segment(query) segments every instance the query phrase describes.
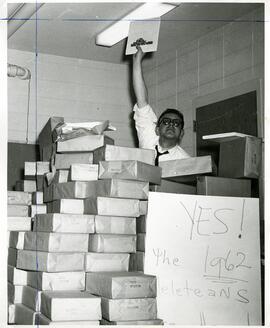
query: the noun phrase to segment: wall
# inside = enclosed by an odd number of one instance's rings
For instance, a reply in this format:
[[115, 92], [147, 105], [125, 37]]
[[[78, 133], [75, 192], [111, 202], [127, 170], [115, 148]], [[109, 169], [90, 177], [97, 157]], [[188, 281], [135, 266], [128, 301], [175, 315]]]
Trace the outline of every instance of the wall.
[[177, 107], [184, 113], [185, 119], [185, 135], [182, 141], [182, 147], [192, 155], [196, 155], [195, 142], [195, 134], [193, 131], [193, 119], [195, 119], [195, 115], [192, 103], [199, 96], [210, 94], [216, 91], [239, 85], [244, 82], [264, 77], [264, 30], [262, 22], [264, 18], [262, 9], [251, 12], [237, 21], [229, 23], [218, 29], [200, 38], [182, 46], [181, 48], [169, 53], [157, 53], [153, 59], [145, 63], [145, 77], [149, 90], [150, 102], [158, 113], [162, 112], [165, 107]]
[[[132, 121], [130, 117], [133, 102], [129, 90], [129, 66], [121, 65], [42, 54], [38, 54], [36, 58], [34, 53], [12, 50], [8, 50], [8, 62], [29, 68], [32, 74], [30, 88], [29, 143], [35, 143], [39, 132], [51, 116], [63, 116], [66, 122], [76, 122], [102, 120], [109, 120], [117, 128], [117, 132], [110, 132], [109, 135], [114, 138], [117, 145], [134, 146], [133, 130], [131, 127]], [[8, 140], [14, 142], [26, 142], [27, 124], [28, 82], [15, 78], [8, 78]]]

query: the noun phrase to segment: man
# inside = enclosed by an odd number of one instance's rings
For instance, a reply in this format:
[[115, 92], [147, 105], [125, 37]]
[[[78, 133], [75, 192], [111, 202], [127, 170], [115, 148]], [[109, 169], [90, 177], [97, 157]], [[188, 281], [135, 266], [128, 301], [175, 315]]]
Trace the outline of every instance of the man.
[[182, 159], [190, 157], [179, 145], [184, 132], [183, 128], [184, 126], [184, 118], [182, 113], [175, 109], [168, 109], [163, 112], [157, 121], [157, 117], [148, 103], [148, 95], [142, 71], [142, 61], [144, 54], [140, 46], [138, 47], [138, 51], [133, 57], [133, 86], [137, 102], [134, 107], [134, 119], [139, 141], [139, 145], [141, 148], [154, 149], [156, 150], [156, 166], [161, 161], [165, 161], [177, 159]]

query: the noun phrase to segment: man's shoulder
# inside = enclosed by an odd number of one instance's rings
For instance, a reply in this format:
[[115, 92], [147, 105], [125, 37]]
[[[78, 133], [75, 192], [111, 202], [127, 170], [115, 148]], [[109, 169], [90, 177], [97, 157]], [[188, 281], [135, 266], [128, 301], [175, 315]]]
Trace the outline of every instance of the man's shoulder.
[[192, 157], [179, 145], [176, 145], [176, 151], [181, 155], [181, 159], [188, 158]]

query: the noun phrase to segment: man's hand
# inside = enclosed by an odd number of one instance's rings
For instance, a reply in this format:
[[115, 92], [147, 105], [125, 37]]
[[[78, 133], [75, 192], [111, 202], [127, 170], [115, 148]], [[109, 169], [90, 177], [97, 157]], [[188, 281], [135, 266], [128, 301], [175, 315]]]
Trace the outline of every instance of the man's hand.
[[137, 62], [141, 63], [142, 60], [145, 55], [146, 54], [142, 51], [141, 46], [137, 45], [136, 48], [137, 48], [137, 52], [133, 55], [133, 61], [139, 63]]

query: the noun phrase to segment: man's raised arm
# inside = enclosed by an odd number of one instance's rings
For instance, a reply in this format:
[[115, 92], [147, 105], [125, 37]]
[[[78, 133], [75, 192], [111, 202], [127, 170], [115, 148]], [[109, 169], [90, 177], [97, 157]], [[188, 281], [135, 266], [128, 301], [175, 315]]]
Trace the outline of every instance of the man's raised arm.
[[133, 87], [135, 94], [137, 102], [137, 105], [140, 109], [148, 104], [148, 94], [143, 75], [142, 68], [142, 61], [144, 54], [140, 46], [138, 49], [137, 53], [133, 55]]

